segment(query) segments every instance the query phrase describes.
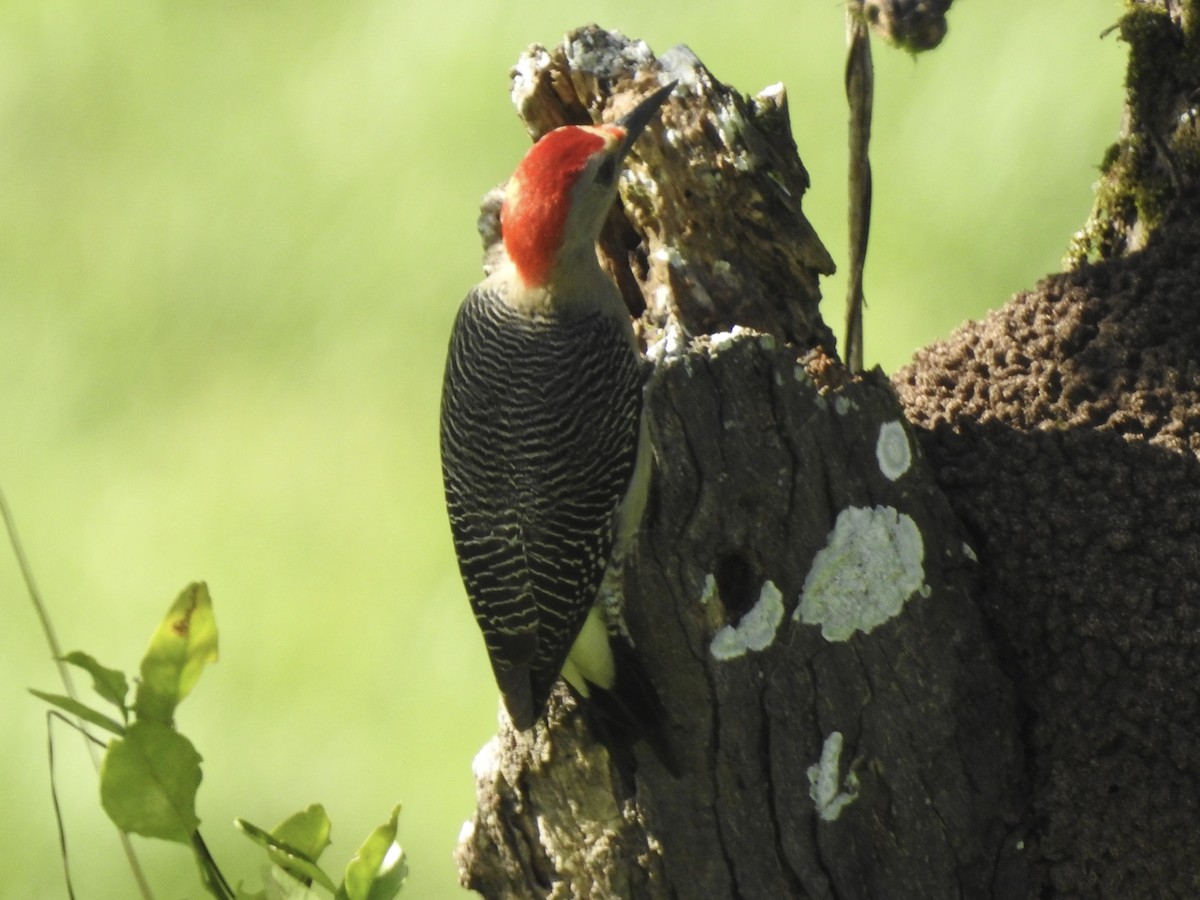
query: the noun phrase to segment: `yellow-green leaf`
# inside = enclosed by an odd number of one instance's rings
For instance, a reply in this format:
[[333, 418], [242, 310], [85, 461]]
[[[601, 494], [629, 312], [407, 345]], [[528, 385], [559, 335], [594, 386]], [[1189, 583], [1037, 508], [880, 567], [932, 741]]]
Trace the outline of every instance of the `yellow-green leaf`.
[[200, 676], [205, 665], [217, 659], [217, 631], [210, 596], [204, 582], [196, 582], [184, 589], [154, 633], [140, 667], [141, 677], [136, 696], [135, 708], [138, 718], [167, 725], [172, 724], [175, 708], [188, 694]]
[[200, 755], [185, 737], [166, 725], [151, 721], [137, 721], [128, 727], [125, 736], [111, 741], [101, 766], [100, 787], [102, 805], [112, 821], [122, 830], [150, 837], [190, 844], [192, 834], [200, 824], [195, 812], [195, 796], [201, 780]]
[[105, 667], [88, 654], [80, 651], [74, 651], [61, 658], [61, 661], [82, 668], [92, 676], [94, 689], [98, 695], [117, 706], [124, 716], [127, 710], [125, 702], [128, 691], [128, 682], [123, 672]]
[[271, 834], [277, 840], [294, 848], [314, 862], [318, 860], [323, 852], [330, 844], [331, 822], [322, 804], [310, 804], [307, 808], [292, 815], [272, 829]]
[[393, 809], [389, 821], [375, 829], [359, 849], [347, 867], [343, 884], [335, 900], [390, 900], [398, 894], [407, 875], [407, 865], [404, 852], [395, 840], [400, 804]]
[[[298, 840], [293, 843], [275, 833], [269, 833], [241, 818], [235, 819], [235, 825], [252, 840], [266, 848], [273, 863], [293, 878], [306, 885], [316, 881], [331, 892], [337, 891], [333, 881], [317, 864], [316, 860], [328, 844], [329, 821], [321, 805], [313, 805], [306, 810], [293, 816], [276, 828], [276, 832], [294, 820], [304, 817], [310, 833], [304, 833], [304, 826], [293, 831], [292, 836]], [[321, 831], [325, 832], [323, 840], [317, 837]], [[319, 811], [319, 817], [312, 814], [314, 809]]]

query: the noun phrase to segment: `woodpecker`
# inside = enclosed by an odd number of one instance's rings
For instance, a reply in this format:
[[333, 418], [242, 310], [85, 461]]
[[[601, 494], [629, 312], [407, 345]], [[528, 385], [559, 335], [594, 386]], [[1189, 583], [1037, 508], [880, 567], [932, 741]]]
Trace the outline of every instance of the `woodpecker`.
[[498, 266], [464, 298], [453, 326], [443, 384], [440, 437], [445, 495], [458, 564], [507, 711], [515, 727], [525, 731], [535, 725], [560, 674], [584, 698], [596, 687], [612, 691], [617, 675], [605, 618], [596, 598], [614, 551], [639, 519], [649, 476], [649, 451], [643, 428], [641, 364], [629, 314], [619, 291], [600, 266], [595, 244], [617, 193], [617, 180], [626, 154], [674, 88], [674, 82], [650, 95], [616, 124], [559, 127], [532, 145], [506, 186], [500, 216], [503, 252]]

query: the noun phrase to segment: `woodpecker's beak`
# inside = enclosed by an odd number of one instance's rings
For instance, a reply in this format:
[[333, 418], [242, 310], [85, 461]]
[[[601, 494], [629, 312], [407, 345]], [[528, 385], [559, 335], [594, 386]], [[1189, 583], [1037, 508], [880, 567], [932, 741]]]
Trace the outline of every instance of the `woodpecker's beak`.
[[642, 132], [674, 89], [678, 82], [673, 81], [644, 99], [631, 111], [615, 123], [625, 131], [625, 138], [621, 150], [621, 158], [626, 155]]

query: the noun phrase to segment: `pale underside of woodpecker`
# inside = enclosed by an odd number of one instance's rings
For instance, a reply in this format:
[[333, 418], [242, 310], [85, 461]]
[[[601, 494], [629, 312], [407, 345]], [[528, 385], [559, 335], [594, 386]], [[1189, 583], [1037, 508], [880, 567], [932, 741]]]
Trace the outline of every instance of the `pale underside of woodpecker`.
[[[617, 125], [557, 128], [533, 147], [508, 184], [501, 220], [505, 254], [500, 266], [464, 299], [452, 331], [442, 395], [441, 440], [443, 476], [452, 535], [467, 595], [484, 637], [497, 682], [514, 725], [527, 730], [541, 716], [552, 687], [567, 665], [567, 679], [584, 695], [588, 686], [570, 673], [581, 671], [585, 628], [612, 555], [626, 498], [644, 487], [646, 448], [641, 446], [641, 369], [628, 313], [616, 287], [599, 266], [594, 245], [616, 193], [616, 175], [630, 145], [670, 92], [669, 86], [653, 94]], [[599, 629], [607, 676], [586, 676], [602, 688], [612, 688], [612, 659], [603, 627]]]

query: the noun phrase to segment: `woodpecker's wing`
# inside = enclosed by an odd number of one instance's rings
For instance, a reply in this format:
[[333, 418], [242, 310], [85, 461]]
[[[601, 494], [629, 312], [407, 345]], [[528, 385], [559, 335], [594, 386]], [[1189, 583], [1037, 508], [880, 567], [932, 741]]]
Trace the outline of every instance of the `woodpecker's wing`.
[[519, 314], [485, 288], [477, 288], [464, 300], [453, 329], [442, 395], [441, 444], [446, 501], [460, 570], [510, 716], [519, 729], [531, 727], [540, 714], [574, 640], [594, 602], [612, 549], [614, 516], [630, 482], [636, 460], [641, 401], [640, 370], [623, 323], [600, 313], [570, 320]]

